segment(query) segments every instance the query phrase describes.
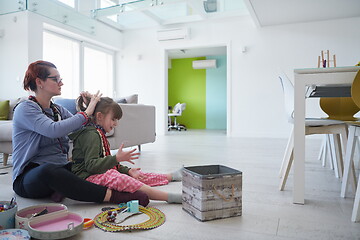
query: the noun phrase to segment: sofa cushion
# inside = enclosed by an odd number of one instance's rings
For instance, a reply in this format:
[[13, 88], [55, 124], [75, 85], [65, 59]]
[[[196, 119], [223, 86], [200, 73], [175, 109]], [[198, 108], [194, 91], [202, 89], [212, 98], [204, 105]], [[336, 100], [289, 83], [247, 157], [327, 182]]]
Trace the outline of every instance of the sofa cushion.
[[9, 106], [10, 101], [8, 100], [4, 100], [6, 101], [1, 101], [0, 104], [0, 120], [8, 120], [9, 118], [9, 114], [10, 104]]
[[6, 120], [4, 121], [0, 121], [0, 142], [3, 142], [12, 141], [12, 121], [10, 120]]
[[53, 100], [55, 104], [59, 105], [67, 109], [67, 110], [73, 114], [75, 114], [77, 113], [76, 106], [76, 99], [59, 98], [54, 98]]
[[17, 98], [13, 99], [10, 99], [10, 103], [9, 106], [10, 104], [9, 114], [9, 118], [8, 118], [9, 120], [13, 119], [13, 115], [14, 107], [21, 102], [27, 100], [28, 98], [28, 96], [25, 96]]
[[138, 94], [133, 94], [129, 96], [128, 96], [115, 99], [114, 100], [115, 102], [120, 103], [135, 104], [139, 103], [138, 102]]
[[115, 129], [114, 135], [108, 138], [110, 145], [111, 149], [118, 149], [121, 144], [124, 143], [124, 147], [129, 147], [139, 145], [146, 143], [154, 142], [156, 137], [155, 130], [155, 108], [154, 106], [139, 104], [120, 104], [123, 111], [123, 117], [119, 121], [118, 125]]
[[116, 100], [117, 103], [121, 103], [126, 104], [127, 102], [125, 98], [121, 98]]

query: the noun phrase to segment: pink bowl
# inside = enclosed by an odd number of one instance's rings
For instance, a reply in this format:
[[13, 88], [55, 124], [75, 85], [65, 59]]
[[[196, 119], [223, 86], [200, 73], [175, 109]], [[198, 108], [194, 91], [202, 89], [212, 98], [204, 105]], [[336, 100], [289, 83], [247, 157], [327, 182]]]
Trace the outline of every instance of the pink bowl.
[[60, 211], [67, 211], [67, 207], [65, 205], [56, 203], [47, 203], [49, 204], [44, 204], [32, 206], [22, 209], [17, 212], [15, 216], [15, 227], [17, 228], [24, 229], [28, 230], [28, 224], [29, 220], [33, 218], [33, 214], [39, 213], [45, 209], [49, 212], [45, 215], [51, 214], [50, 215]]

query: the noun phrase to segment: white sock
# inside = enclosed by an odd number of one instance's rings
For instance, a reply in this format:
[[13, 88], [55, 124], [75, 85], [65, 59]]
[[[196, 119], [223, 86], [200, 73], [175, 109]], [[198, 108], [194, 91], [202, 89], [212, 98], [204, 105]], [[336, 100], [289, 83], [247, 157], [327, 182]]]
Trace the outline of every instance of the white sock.
[[171, 173], [172, 179], [172, 181], [182, 181], [182, 174], [183, 168], [181, 168], [176, 171]]
[[182, 202], [182, 194], [172, 193], [168, 193], [168, 198], [167, 202], [170, 203], [177, 203], [181, 204]]

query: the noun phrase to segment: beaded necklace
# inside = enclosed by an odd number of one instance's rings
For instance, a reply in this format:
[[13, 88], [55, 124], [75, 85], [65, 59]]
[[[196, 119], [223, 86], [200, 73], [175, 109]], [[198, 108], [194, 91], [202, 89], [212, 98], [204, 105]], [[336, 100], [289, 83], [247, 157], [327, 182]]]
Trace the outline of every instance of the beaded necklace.
[[[52, 102], [50, 102], [50, 109], [52, 110], [53, 114], [54, 115], [52, 115], [45, 111], [41, 105], [37, 100], [35, 96], [29, 96], [29, 100], [34, 101], [41, 109], [44, 114], [51, 119], [54, 118], [52, 119], [56, 122], [61, 120], [61, 116], [60, 111], [56, 105]], [[56, 139], [58, 140], [62, 153], [67, 154], [64, 148], [63, 147], [61, 142], [59, 138]]]
[[101, 139], [102, 149], [103, 154], [102, 158], [103, 157], [111, 155], [110, 150], [110, 145], [108, 140], [105, 134], [106, 134], [106, 131], [99, 125], [92, 123], [88, 125], [90, 125], [94, 126], [99, 134]]
[[[102, 148], [102, 156], [100, 157], [105, 157], [111, 155], [110, 149], [110, 145], [108, 140], [105, 134], [106, 134], [106, 132], [103, 127], [97, 124], [93, 123], [89, 123], [86, 125], [90, 126], [94, 126], [99, 134], [100, 136]], [[118, 170], [119, 165], [117, 165], [112, 168]]]
[[52, 111], [54, 115], [52, 115], [46, 112], [37, 100], [35, 96], [29, 96], [29, 100], [31, 100], [38, 104], [42, 111], [45, 115], [51, 118], [53, 117], [54, 121], [56, 122], [60, 120], [61, 120], [61, 115], [59, 110], [55, 104], [51, 101], [50, 104], [50, 108]]
[[96, 216], [95, 215], [94, 222], [94, 226], [106, 232], [119, 232], [126, 231], [130, 232], [136, 230], [150, 230], [156, 228], [160, 226], [165, 222], [166, 218], [165, 214], [157, 208], [139, 206], [139, 211], [147, 215], [149, 219], [141, 223], [130, 225], [123, 225], [120, 223], [109, 222], [106, 217], [111, 213], [115, 212], [120, 214], [127, 206], [122, 207], [102, 212]]

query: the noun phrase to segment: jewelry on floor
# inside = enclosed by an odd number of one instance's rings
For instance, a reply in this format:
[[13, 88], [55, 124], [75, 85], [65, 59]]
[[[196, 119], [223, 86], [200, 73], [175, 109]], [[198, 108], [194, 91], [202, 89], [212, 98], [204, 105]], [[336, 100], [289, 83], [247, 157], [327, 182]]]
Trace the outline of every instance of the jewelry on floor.
[[[123, 231], [142, 230], [148, 230], [156, 228], [162, 225], [165, 221], [165, 214], [156, 208], [139, 206], [139, 211], [149, 216], [149, 219], [144, 222], [138, 224], [128, 225], [120, 225], [126, 218], [119, 222], [114, 219], [114, 221], [108, 221], [109, 211], [111, 216], [116, 215], [112, 213], [113, 211], [117, 216], [128, 207], [124, 206], [119, 208], [104, 211], [97, 215], [94, 219], [94, 223], [96, 227], [104, 231], [109, 232], [119, 232]], [[132, 214], [127, 217], [133, 216], [133, 212]]]

